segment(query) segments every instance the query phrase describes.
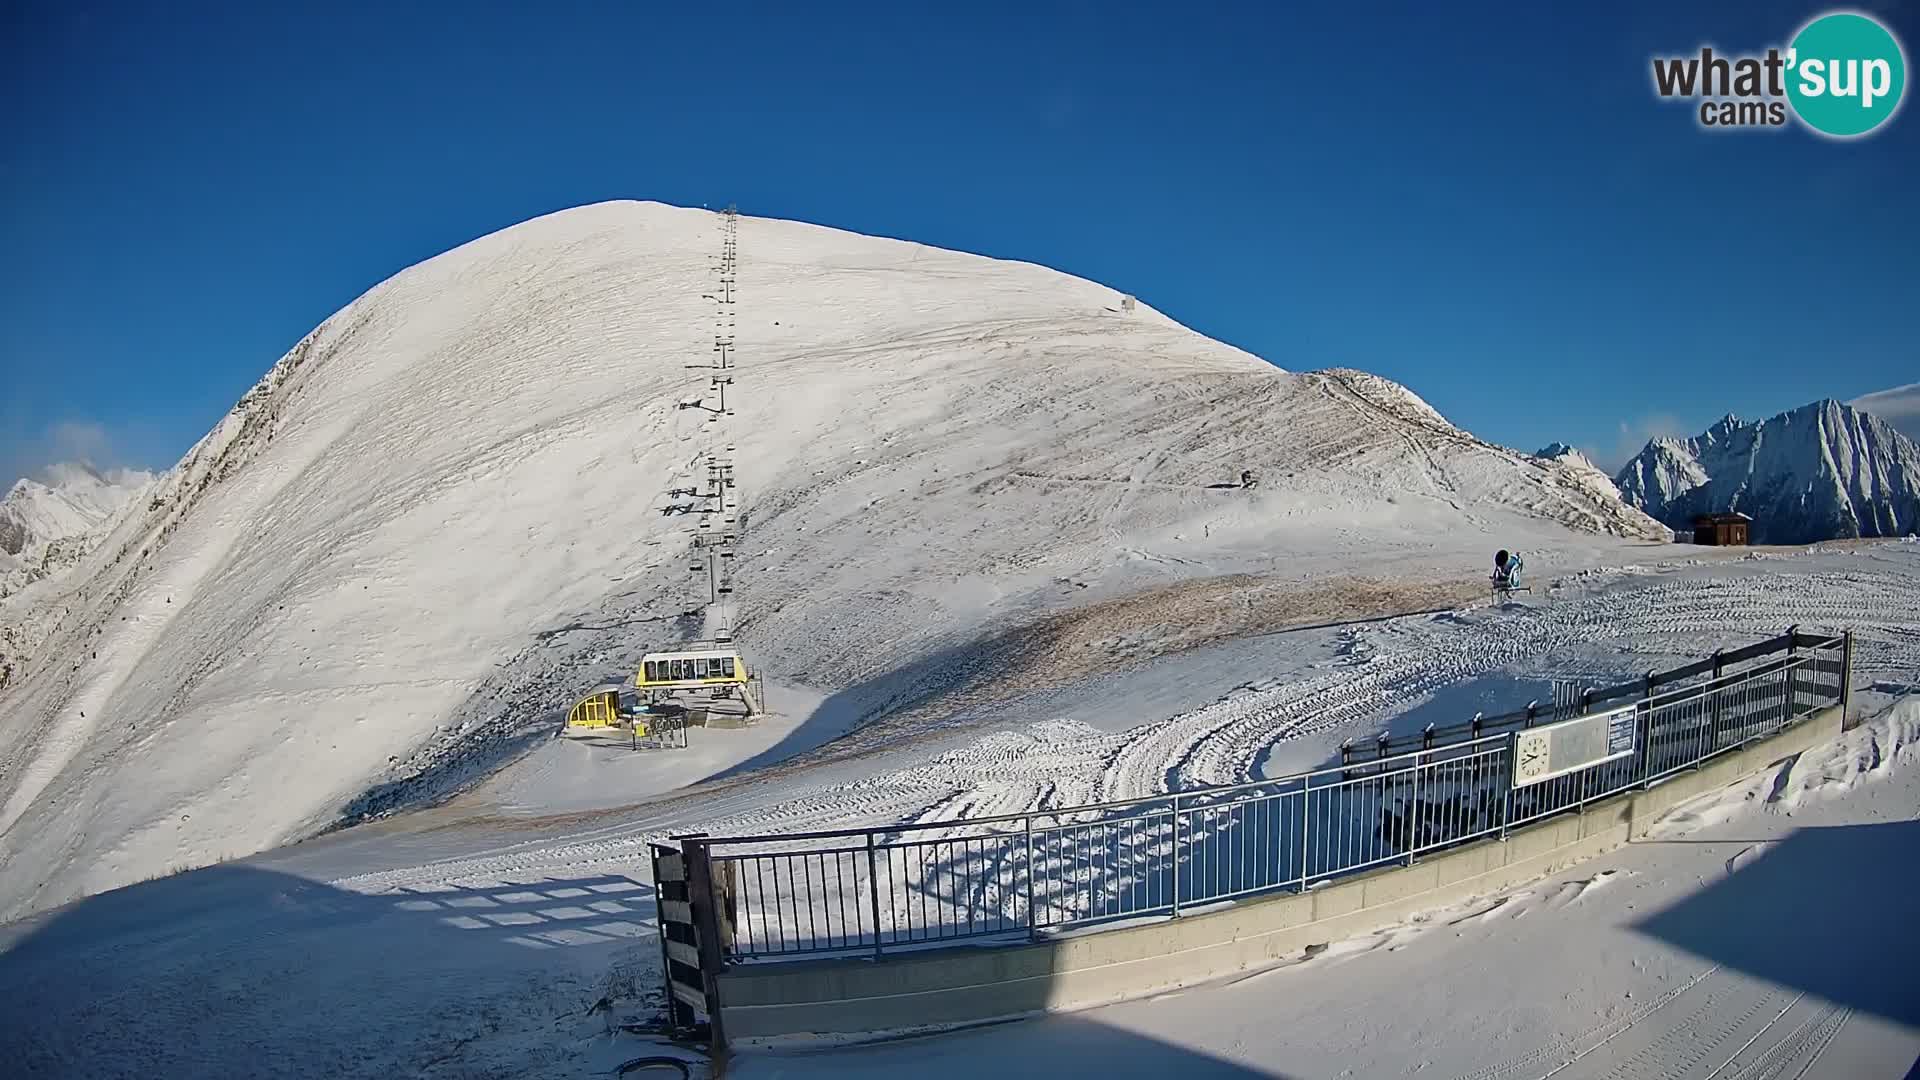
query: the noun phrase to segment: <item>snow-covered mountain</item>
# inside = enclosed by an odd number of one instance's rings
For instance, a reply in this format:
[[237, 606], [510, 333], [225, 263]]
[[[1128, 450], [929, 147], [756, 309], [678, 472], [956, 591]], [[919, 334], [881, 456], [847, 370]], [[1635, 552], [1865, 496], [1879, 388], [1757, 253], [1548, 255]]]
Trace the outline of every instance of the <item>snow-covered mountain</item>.
[[[718, 437], [734, 442], [745, 529], [735, 573], [739, 639], [768, 676], [833, 692], [834, 707], [860, 717], [977, 669], [1038, 621], [1075, 606], [1232, 573], [1334, 583], [1353, 573], [1479, 576], [1493, 546], [1591, 551], [1597, 537], [1660, 538], [1665, 530], [1558, 464], [1474, 440], [1397, 383], [1349, 370], [1294, 374], [1194, 332], [1107, 287], [1050, 270], [786, 221], [740, 220], [736, 320], [716, 328], [714, 264], [723, 244], [719, 215], [653, 204], [609, 203], [557, 213], [469, 243], [383, 281], [303, 339], [178, 466], [158, 479], [74, 573], [40, 662], [0, 703], [0, 917], [185, 865], [248, 853], [317, 830], [395, 790], [438, 792], [543, 726], [581, 690], [630, 672], [640, 653], [699, 630], [704, 589], [689, 571], [685, 489], [703, 483], [702, 452]], [[730, 420], [715, 421], [709, 381], [716, 329], [736, 340]]]
[[1539, 450], [1535, 456], [1551, 460], [1560, 461], [1574, 467], [1604, 473], [1586, 454], [1576, 448], [1564, 443], [1554, 442]]
[[1837, 538], [1909, 535], [1920, 528], [1920, 446], [1876, 417], [1829, 398], [1750, 424], [1728, 414], [1695, 439], [1654, 438], [1615, 478], [1623, 499], [1678, 530], [1686, 531], [1697, 513], [1738, 511], [1754, 518], [1750, 536], [1755, 543], [1795, 544]]
[[20, 478], [0, 501], [0, 557], [24, 558], [32, 547], [65, 538], [83, 536], [99, 527], [154, 478], [150, 472], [120, 469], [103, 472], [81, 463], [61, 463], [46, 468], [44, 480]]
[[1591, 489], [1595, 496], [1603, 500], [1619, 500], [1621, 497], [1612, 477], [1608, 475], [1583, 452], [1567, 444], [1556, 442], [1548, 445], [1536, 453], [1536, 457], [1557, 463], [1563, 467], [1582, 484]]
[[48, 466], [41, 479], [21, 478], [0, 501], [0, 689], [17, 676], [51, 623], [50, 615], [61, 584], [105, 536], [116, 516], [145, 491], [155, 478], [149, 472], [123, 469], [103, 471], [76, 462]]

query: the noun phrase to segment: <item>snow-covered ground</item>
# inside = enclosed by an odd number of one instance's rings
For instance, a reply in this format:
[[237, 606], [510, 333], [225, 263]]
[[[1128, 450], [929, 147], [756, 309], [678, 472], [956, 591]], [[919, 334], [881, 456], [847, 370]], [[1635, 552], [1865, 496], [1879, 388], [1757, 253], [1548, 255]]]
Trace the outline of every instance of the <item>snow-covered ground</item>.
[[183, 461], [122, 515], [64, 585], [22, 679], [0, 696], [0, 916], [15, 915], [177, 868], [248, 854], [351, 820], [453, 793], [539, 740], [578, 692], [631, 673], [640, 653], [700, 631], [704, 590], [688, 571], [689, 499], [719, 427], [733, 438], [745, 529], [735, 572], [739, 638], [770, 678], [827, 694], [793, 746], [994, 677], [1038, 688], [1145, 654], [1299, 621], [1291, 596], [1320, 609], [1328, 583], [1374, 596], [1371, 613], [1481, 579], [1492, 546], [1524, 548], [1542, 572], [1621, 563], [1665, 531], [1558, 464], [1474, 440], [1393, 382], [1352, 371], [1294, 374], [1192, 332], [1108, 287], [1045, 269], [784, 221], [741, 219], [730, 420], [710, 390], [720, 216], [654, 204], [614, 203], [561, 212], [472, 242], [382, 282], [303, 339]]
[[1421, 914], [1407, 924], [1318, 948], [1290, 964], [1151, 999], [967, 1032], [859, 1048], [742, 1055], [727, 1075], [766, 1080], [916, 1076], [1032, 1075], [1246, 1077], [1600, 1078], [1875, 1080], [1908, 1076], [1920, 1053], [1920, 929], [1903, 909], [1920, 885], [1920, 698], [1911, 698], [1876, 721], [1747, 783], [1682, 806], [1648, 840], [1515, 891]]
[[[0, 929], [0, 1057], [57, 1076], [264, 1074], [589, 1077], [642, 1053], [677, 1052], [608, 1025], [649, 1015], [659, 956], [643, 839], [687, 827], [824, 823], [954, 813], [964, 792], [986, 807], [1029, 805], [1050, 787], [1094, 792], [1113, 775], [1144, 778], [1193, 747], [1157, 734], [1270, 731], [1277, 761], [1318, 762], [1343, 738], [1499, 706], [1551, 674], [1620, 675], [1782, 630], [1787, 622], [1857, 629], [1857, 684], [1908, 685], [1920, 671], [1920, 545], [1894, 543], [1588, 573], [1537, 603], [1225, 642], [1089, 678], [1074, 691], [1036, 690], [954, 729], [882, 740], [864, 757], [826, 748], [614, 809], [535, 814], [543, 785], [583, 782], [537, 759], [440, 809], [383, 821], [238, 862], [147, 882]], [[1743, 1052], [1724, 1076], [1788, 1076], [1820, 1049], [1819, 1077], [1898, 1075], [1920, 1050], [1920, 1027], [1878, 965], [1914, 961], [1912, 931], [1885, 898], [1912, 894], [1911, 859], [1887, 858], [1882, 832], [1818, 843], [1832, 829], [1920, 814], [1920, 708], [1901, 711], [1742, 789], [1683, 808], [1660, 838], [1511, 894], [1421, 920], [1237, 982], [1089, 1012], [882, 1047], [736, 1057], [730, 1075], [812, 1077], [995, 1070], [1021, 1076], [1043, 1061], [1119, 1075], [1542, 1076], [1585, 1051], [1561, 1076], [1603, 1075], [1627, 1064], [1699, 1077]], [[1322, 725], [1313, 708], [1338, 706], [1335, 677], [1363, 678], [1377, 666], [1379, 696]], [[1752, 939], [1786, 943], [1739, 953], [1740, 936], [1711, 935], [1732, 910], [1793, 918], [1751, 926]], [[1143, 701], [1167, 712], [1147, 723], [1115, 724], [1111, 716]], [[1760, 901], [1728, 891], [1752, 871], [1770, 892]], [[1206, 758], [1230, 773], [1263, 755], [1236, 751]], [[606, 774], [589, 774], [607, 799], [622, 794]], [[1835, 981], [1839, 963], [1866, 964], [1859, 977]]]
[[445, 813], [505, 818], [517, 835], [429, 866], [367, 867], [379, 852], [356, 852], [346, 863], [316, 863], [349, 887], [374, 889], [610, 867], [643, 874], [648, 839], [695, 828], [723, 834], [829, 828], [1007, 813], [1132, 797], [1182, 787], [1316, 768], [1335, 758], [1342, 740], [1454, 722], [1550, 699], [1552, 678], [1583, 678], [1604, 686], [1800, 626], [1807, 630], [1855, 630], [1857, 679], [1900, 679], [1920, 666], [1920, 543], [1888, 543], [1782, 558], [1761, 556], [1585, 574], [1534, 604], [1471, 609], [1231, 641], [990, 704], [921, 732], [909, 721], [876, 724], [814, 751], [657, 798], [651, 789], [624, 800], [612, 785], [601, 789], [609, 804], [638, 803], [591, 815], [527, 815], [522, 808], [547, 800], [527, 785], [543, 754], [577, 757], [578, 747], [552, 746]]

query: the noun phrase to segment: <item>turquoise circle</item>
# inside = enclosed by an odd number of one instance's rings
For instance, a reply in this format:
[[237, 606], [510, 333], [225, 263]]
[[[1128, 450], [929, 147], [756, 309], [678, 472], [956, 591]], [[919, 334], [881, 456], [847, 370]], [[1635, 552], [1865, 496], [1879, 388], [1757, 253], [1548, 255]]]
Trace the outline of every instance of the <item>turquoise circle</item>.
[[[1874, 19], [1855, 13], [1834, 13], [1817, 18], [1804, 27], [1792, 41], [1786, 79], [1788, 97], [1797, 115], [1809, 126], [1826, 135], [1845, 138], [1862, 135], [1878, 127], [1894, 114], [1902, 98], [1905, 82], [1905, 62], [1902, 48], [1890, 32]], [[1836, 89], [1848, 91], [1843, 97]]]

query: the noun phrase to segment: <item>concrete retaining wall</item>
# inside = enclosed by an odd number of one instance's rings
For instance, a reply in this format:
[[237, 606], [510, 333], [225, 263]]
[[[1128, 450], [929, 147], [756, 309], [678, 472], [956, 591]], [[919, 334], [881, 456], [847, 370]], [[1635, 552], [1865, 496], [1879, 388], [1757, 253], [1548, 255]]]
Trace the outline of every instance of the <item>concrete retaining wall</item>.
[[1079, 1009], [1178, 988], [1295, 957], [1310, 945], [1341, 940], [1402, 922], [1418, 912], [1509, 889], [1618, 848], [1644, 834], [1664, 813], [1682, 801], [1731, 784], [1840, 733], [1843, 709], [1827, 708], [1785, 732], [1640, 791], [1621, 793], [1574, 813], [1513, 830], [1505, 840], [1491, 839], [1421, 857], [1414, 865], [1384, 868], [1322, 884], [1304, 893], [1260, 898], [1181, 918], [1012, 946], [963, 946], [880, 957], [733, 965], [719, 979], [724, 1025], [732, 1042], [807, 1034], [847, 1034], [969, 1023], [1045, 1010]]

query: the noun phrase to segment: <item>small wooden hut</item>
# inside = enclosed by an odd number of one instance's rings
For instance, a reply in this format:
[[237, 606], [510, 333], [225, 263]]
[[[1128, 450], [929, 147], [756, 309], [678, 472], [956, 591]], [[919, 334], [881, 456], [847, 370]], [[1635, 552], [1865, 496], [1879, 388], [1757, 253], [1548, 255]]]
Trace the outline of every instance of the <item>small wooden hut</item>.
[[1702, 545], [1729, 546], [1748, 546], [1752, 518], [1742, 512], [1699, 514], [1693, 521], [1694, 543]]

